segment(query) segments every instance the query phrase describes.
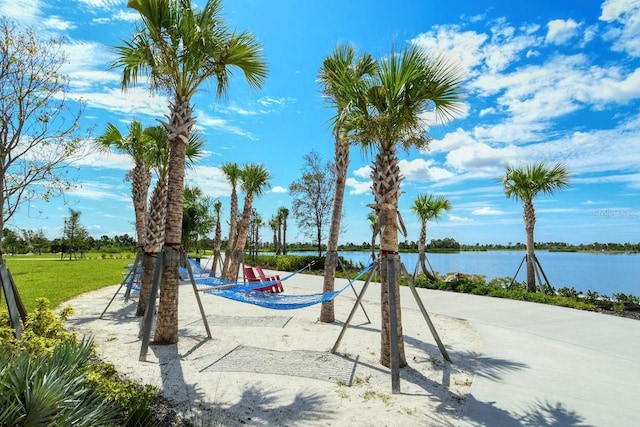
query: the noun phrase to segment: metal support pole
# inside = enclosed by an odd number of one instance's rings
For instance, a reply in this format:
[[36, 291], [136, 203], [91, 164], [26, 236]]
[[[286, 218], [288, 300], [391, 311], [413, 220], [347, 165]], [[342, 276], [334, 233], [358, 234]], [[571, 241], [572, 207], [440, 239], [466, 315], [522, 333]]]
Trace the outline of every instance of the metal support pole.
[[[16, 339], [21, 339], [22, 335], [22, 328], [20, 322], [20, 313], [24, 308], [19, 308], [19, 304], [23, 307], [22, 302], [10, 276], [10, 275], [5, 263], [0, 263], [0, 280], [2, 283], [2, 288], [6, 301], [10, 319], [14, 330], [14, 335]], [[26, 321], [26, 309], [25, 314], [21, 320]]]
[[527, 259], [527, 255], [525, 255], [522, 260], [519, 266], [510, 283], [510, 285], [513, 285], [514, 282], [523, 264], [526, 260]]
[[[141, 253], [142, 249], [139, 249], [138, 253], [135, 260], [132, 268], [127, 275], [123, 280], [120, 285], [103, 311], [99, 317], [99, 319], [102, 319], [104, 315], [118, 294], [122, 288], [129, 280], [131, 276], [135, 277], [135, 271], [142, 255]], [[127, 302], [130, 296], [130, 291], [129, 287], [125, 293], [125, 302]]]
[[204, 323], [208, 338], [212, 338], [209, 326], [199, 294], [193, 274], [190, 262], [188, 260], [183, 248], [181, 251], [182, 255], [182, 259], [187, 267], [188, 273], [197, 303]]
[[387, 266], [389, 315], [390, 353], [391, 376], [392, 384], [392, 394], [398, 394], [402, 391], [400, 389], [399, 360], [399, 340], [397, 328], [398, 322], [398, 316], [396, 304], [397, 298], [395, 286], [396, 280], [396, 266], [398, 259], [398, 255], [384, 254], [383, 257], [386, 258]]
[[413, 282], [409, 276], [405, 266], [402, 262], [401, 264], [402, 274], [406, 277], [409, 284], [410, 289], [425, 319], [433, 337], [435, 340], [441, 353], [445, 360], [452, 362], [446, 350], [427, 312], [417, 291]]
[[[543, 277], [547, 286], [548, 290], [552, 291], [552, 288], [548, 279], [539, 261], [535, 255], [535, 253], [533, 256], [536, 267], [537, 265], [538, 274], [542, 274]], [[540, 279], [539, 280], [541, 283]]]
[[139, 359], [141, 361], [146, 361], [146, 358], [148, 351], [152, 326], [156, 303], [162, 277], [162, 271], [164, 264], [164, 258], [165, 252], [164, 249], [158, 253], [152, 286], [142, 323], [140, 333], [142, 337], [142, 344]]
[[335, 354], [346, 331], [354, 315], [357, 310], [359, 305], [363, 299], [370, 282], [378, 267], [378, 262], [374, 261], [373, 266], [370, 270], [364, 285], [344, 325], [334, 345], [331, 350], [331, 354]]
[[[336, 257], [339, 264], [348, 281], [350, 281], [349, 276], [344, 266], [344, 265], [336, 253]], [[360, 306], [366, 318], [368, 323], [371, 324], [371, 321], [362, 303], [360, 303]], [[359, 295], [352, 283], [350, 283], [350, 286], [356, 297], [357, 299]]]

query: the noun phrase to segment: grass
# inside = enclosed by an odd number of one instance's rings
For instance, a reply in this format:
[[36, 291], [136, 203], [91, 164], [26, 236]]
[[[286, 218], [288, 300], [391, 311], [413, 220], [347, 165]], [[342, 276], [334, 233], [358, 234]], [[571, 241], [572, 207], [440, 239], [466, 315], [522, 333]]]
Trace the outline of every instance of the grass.
[[[109, 258], [103, 259], [99, 257], [73, 260], [62, 260], [58, 258], [29, 256], [19, 257], [5, 257], [6, 264], [13, 278], [20, 295], [28, 312], [35, 308], [37, 298], [43, 297], [48, 299], [52, 307], [57, 307], [66, 301], [86, 292], [121, 283], [122, 279], [122, 273], [126, 271], [127, 264], [133, 263], [134, 254], [123, 254], [121, 258]], [[6, 311], [6, 303], [0, 304], [0, 310]]]

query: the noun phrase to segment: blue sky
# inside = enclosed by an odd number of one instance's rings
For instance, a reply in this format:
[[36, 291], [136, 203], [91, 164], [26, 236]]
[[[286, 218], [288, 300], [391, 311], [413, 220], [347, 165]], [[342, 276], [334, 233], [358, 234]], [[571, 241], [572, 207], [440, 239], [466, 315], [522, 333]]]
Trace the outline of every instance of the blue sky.
[[[400, 153], [404, 179], [400, 208], [411, 241], [419, 238], [419, 223], [410, 208], [419, 192], [447, 196], [454, 208], [428, 227], [428, 239], [451, 237], [464, 244], [524, 242], [521, 203], [505, 198], [499, 179], [507, 164], [522, 165], [532, 162], [565, 162], [572, 174], [571, 187], [550, 197], [540, 196], [535, 202], [537, 213], [536, 241], [563, 241], [571, 243], [640, 242], [640, 0], [462, 1], [398, 0], [394, 2], [366, 1], [226, 0], [223, 14], [231, 26], [251, 31], [263, 45], [270, 72], [263, 90], [252, 91], [239, 76], [231, 82], [228, 99], [216, 101], [214, 84], [203, 88], [194, 99], [197, 126], [206, 138], [206, 156], [187, 176], [187, 182], [223, 202], [224, 222], [228, 219], [229, 188], [219, 168], [223, 162], [261, 162], [272, 172], [271, 189], [253, 203], [267, 223], [280, 206], [291, 208], [288, 186], [300, 176], [304, 155], [316, 150], [326, 161], [333, 157], [333, 141], [328, 123], [333, 111], [322, 98], [316, 78], [322, 61], [339, 42], [353, 44], [359, 53], [367, 52], [380, 59], [395, 47], [414, 43], [435, 54], [446, 53], [466, 70], [467, 109], [463, 118], [427, 130], [434, 139], [428, 151]], [[106, 69], [114, 56], [111, 48], [131, 36], [137, 16], [122, 0], [0, 0], [1, 14], [46, 34], [64, 35], [70, 63], [64, 68], [71, 78], [70, 98], [86, 100], [87, 107], [81, 121], [85, 130], [95, 126], [94, 137], [103, 131], [107, 122], [116, 122], [123, 132], [132, 119], [149, 126], [168, 112], [166, 98], [151, 96], [143, 85], [125, 94], [119, 88], [120, 71]], [[34, 204], [12, 219], [10, 226], [44, 231], [50, 237], [59, 237], [69, 207], [82, 212], [81, 222], [95, 236], [134, 233], [130, 186], [123, 180], [132, 163], [124, 156], [95, 154], [85, 159], [73, 173], [78, 184], [65, 198]], [[370, 241], [370, 230], [366, 219], [371, 201], [369, 166], [374, 159], [353, 148], [349, 168], [341, 243]], [[291, 217], [288, 241], [305, 240]], [[266, 226], [262, 233], [263, 240], [271, 239], [271, 232]]]

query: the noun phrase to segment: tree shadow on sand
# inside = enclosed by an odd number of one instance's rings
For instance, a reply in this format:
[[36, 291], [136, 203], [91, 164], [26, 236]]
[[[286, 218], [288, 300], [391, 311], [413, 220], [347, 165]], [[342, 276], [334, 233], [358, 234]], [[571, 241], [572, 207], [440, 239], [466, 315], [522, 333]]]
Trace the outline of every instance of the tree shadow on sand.
[[495, 406], [495, 402], [482, 402], [477, 400], [471, 394], [468, 398], [463, 418], [476, 426], [497, 427], [588, 427], [591, 425], [584, 422], [584, 418], [574, 411], [568, 408], [562, 402], [537, 401], [522, 415], [515, 414]]
[[[279, 405], [278, 391], [271, 390], [267, 391], [253, 386], [245, 390], [237, 402], [229, 407], [210, 401], [197, 382], [189, 384], [185, 379], [181, 361], [209, 340], [200, 338], [196, 345], [183, 354], [179, 353], [177, 345], [151, 345], [150, 348], [158, 359], [161, 372], [163, 395], [181, 408], [188, 418], [193, 419], [196, 425], [268, 425], [270, 420], [277, 414], [279, 425], [287, 425], [295, 422], [304, 424], [305, 421], [316, 421], [330, 418], [335, 415], [336, 411], [330, 408], [326, 397], [302, 392], [297, 394], [292, 402]], [[264, 416], [268, 413], [269, 417]]]

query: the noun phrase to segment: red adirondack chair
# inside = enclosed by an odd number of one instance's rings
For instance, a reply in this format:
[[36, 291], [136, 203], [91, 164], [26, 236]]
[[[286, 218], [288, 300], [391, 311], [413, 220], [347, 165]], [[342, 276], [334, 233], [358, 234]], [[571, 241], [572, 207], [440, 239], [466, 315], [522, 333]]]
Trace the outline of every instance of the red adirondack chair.
[[[259, 283], [265, 281], [269, 280], [263, 280], [254, 273], [253, 267], [249, 266], [244, 266], [243, 269], [245, 278], [247, 282], [254, 283]], [[269, 292], [276, 293], [281, 291], [274, 290], [275, 285], [272, 284], [264, 287], [257, 288], [254, 290], [265, 292]]]
[[262, 282], [277, 282], [272, 285], [272, 293], [280, 293], [284, 291], [284, 289], [280, 279], [279, 275], [270, 276], [266, 276], [261, 266], [256, 266], [255, 268]]

